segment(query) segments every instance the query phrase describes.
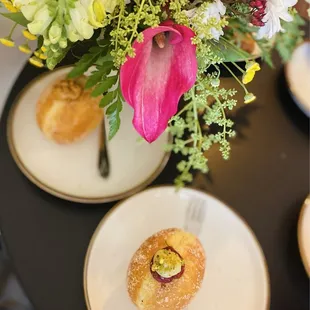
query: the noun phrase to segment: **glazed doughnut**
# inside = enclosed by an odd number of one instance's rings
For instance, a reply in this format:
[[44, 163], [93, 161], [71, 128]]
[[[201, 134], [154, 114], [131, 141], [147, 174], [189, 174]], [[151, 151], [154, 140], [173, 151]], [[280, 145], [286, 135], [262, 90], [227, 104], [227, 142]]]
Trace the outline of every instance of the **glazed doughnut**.
[[95, 98], [91, 97], [91, 89], [85, 90], [86, 77], [84, 76], [74, 79], [67, 79], [65, 75], [53, 82], [41, 95], [37, 103], [37, 111], [36, 116], [38, 125], [45, 136], [54, 141], [61, 144], [65, 144], [74, 142], [84, 137], [97, 127], [102, 120], [103, 116], [103, 110], [99, 107], [99, 103], [102, 97], [100, 96]]
[[165, 309], [176, 310], [184, 309], [196, 294], [200, 288], [205, 272], [205, 255], [203, 247], [197, 237], [192, 234], [176, 228], [172, 228], [158, 232], [146, 240], [135, 253], [130, 263], [127, 276], [127, 284], [129, 296], [138, 309], [157, 310]]

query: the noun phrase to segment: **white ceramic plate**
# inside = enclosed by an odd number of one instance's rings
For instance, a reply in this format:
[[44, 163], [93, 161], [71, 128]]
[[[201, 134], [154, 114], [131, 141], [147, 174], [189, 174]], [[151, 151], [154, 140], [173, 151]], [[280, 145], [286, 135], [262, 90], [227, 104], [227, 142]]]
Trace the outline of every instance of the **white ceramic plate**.
[[310, 77], [310, 41], [305, 41], [296, 48], [293, 53], [291, 59], [287, 64], [285, 68], [285, 73], [287, 82], [293, 99], [296, 104], [301, 110], [304, 114], [310, 117], [310, 89], [309, 85]]
[[206, 252], [207, 259], [206, 268], [206, 273], [202, 287], [188, 308], [190, 310], [264, 310], [269, 309], [269, 277], [264, 255], [256, 238], [246, 222], [222, 202], [205, 193], [190, 189], [183, 189], [178, 192], [171, 186], [165, 187], [154, 187], [129, 198], [117, 206], [102, 220], [94, 234], [87, 253], [84, 269], [84, 288], [87, 305], [89, 310], [134, 310], [135, 306], [131, 302], [128, 296], [126, 286], [126, 279], [127, 269], [132, 256], [144, 240], [153, 234], [163, 229], [174, 227], [183, 227], [189, 201], [194, 197], [198, 197], [206, 201], [206, 217], [199, 237]]
[[310, 194], [305, 201], [301, 211], [298, 223], [298, 240], [300, 252], [305, 269], [309, 277], [310, 277]]
[[43, 90], [54, 80], [70, 71], [71, 67], [65, 67], [40, 76], [29, 85], [20, 95], [11, 112], [8, 124], [8, 139], [11, 152], [20, 169], [31, 181], [44, 190], [56, 196], [69, 200], [88, 203], [98, 203], [120, 199], [133, 194], [153, 181], [160, 173], [166, 164], [170, 155], [164, 151], [164, 147], [168, 140], [168, 134], [164, 133], [156, 142], [149, 144], [141, 139], [132, 126], [133, 110], [125, 103], [121, 115], [121, 126], [119, 131], [113, 139], [108, 144], [110, 167], [110, 176], [106, 179], [101, 177], [97, 167], [99, 143], [99, 128], [81, 141], [68, 145], [60, 145], [49, 140], [42, 134], [36, 122], [36, 103]]

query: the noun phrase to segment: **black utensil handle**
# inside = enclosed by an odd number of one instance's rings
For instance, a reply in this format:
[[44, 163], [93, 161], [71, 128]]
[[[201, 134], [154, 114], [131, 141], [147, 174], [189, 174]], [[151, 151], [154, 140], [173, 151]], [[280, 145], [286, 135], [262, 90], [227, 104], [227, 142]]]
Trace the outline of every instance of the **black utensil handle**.
[[107, 148], [107, 140], [104, 120], [101, 125], [100, 136], [99, 155], [98, 165], [99, 171], [101, 176], [105, 178], [109, 176], [110, 170], [109, 160]]
[[106, 147], [102, 148], [104, 149], [100, 149], [99, 154], [99, 161], [98, 165], [101, 176], [106, 177], [108, 177], [110, 172], [109, 162], [108, 155]]

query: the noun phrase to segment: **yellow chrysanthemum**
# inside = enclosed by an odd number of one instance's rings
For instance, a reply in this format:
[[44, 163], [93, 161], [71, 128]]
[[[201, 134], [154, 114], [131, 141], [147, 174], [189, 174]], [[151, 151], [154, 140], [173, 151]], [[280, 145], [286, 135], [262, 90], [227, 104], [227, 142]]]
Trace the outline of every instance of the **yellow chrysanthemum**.
[[247, 93], [244, 97], [244, 103], [247, 104], [252, 102], [256, 100], [256, 96], [252, 93]]
[[255, 71], [254, 70], [250, 70], [245, 72], [244, 73], [242, 77], [242, 82], [243, 84], [247, 84], [251, 82], [254, 78], [255, 74]]
[[26, 29], [25, 28], [22, 32], [24, 37], [28, 39], [29, 40], [37, 40], [37, 37], [31, 33]]
[[31, 54], [32, 52], [32, 51], [29, 46], [28, 44], [25, 44], [21, 45], [18, 47], [20, 51], [26, 54]]
[[44, 65], [42, 61], [42, 60], [37, 57], [33, 56], [34, 57], [29, 58], [29, 62], [33, 65], [37, 67], [42, 68]]
[[7, 0], [0, 0], [0, 2], [2, 2], [6, 9], [11, 12], [13, 13], [18, 12], [18, 9], [13, 5], [11, 1]]
[[8, 47], [14, 47], [15, 45], [14, 41], [10, 38], [8, 37], [4, 37], [6, 38], [0, 38], [0, 42], [4, 45]]

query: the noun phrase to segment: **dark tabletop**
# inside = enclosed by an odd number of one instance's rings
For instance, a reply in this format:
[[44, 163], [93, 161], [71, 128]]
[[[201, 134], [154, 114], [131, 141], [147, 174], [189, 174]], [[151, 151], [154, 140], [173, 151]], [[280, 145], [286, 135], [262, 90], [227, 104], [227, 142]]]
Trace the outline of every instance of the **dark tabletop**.
[[[271, 281], [271, 310], [307, 310], [309, 305], [308, 279], [302, 265], [297, 243], [297, 221], [302, 203], [309, 191], [309, 153], [308, 120], [288, 98], [279, 61], [276, 66], [277, 70], [272, 70], [265, 65], [249, 88], [259, 96], [257, 102], [237, 109], [234, 116], [237, 126], [238, 136], [232, 142], [232, 152], [230, 161], [223, 161], [215, 147], [208, 154], [211, 171], [207, 177], [200, 174], [196, 176], [193, 185], [208, 191], [217, 196], [236, 210], [245, 218], [256, 234], [263, 248], [268, 264]], [[85, 254], [91, 237], [98, 223], [113, 204], [89, 205], [68, 202], [54, 197], [42, 191], [32, 184], [21, 174], [10, 155], [6, 139], [6, 123], [9, 110], [15, 98], [22, 88], [42, 71], [26, 65], [16, 82], [7, 101], [0, 125], [0, 224], [4, 240], [16, 271], [30, 299], [37, 310], [82, 310], [86, 308], [83, 293], [83, 267]], [[176, 174], [175, 167], [177, 158], [173, 155], [166, 168], [154, 184], [171, 184]], [[232, 79], [225, 79], [224, 85], [235, 85]]]

